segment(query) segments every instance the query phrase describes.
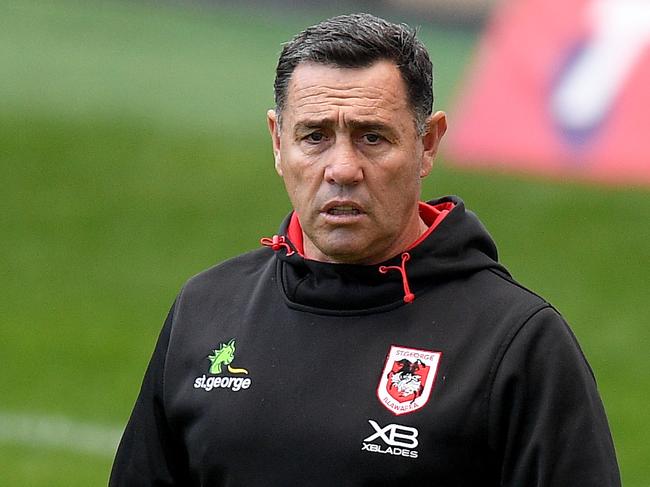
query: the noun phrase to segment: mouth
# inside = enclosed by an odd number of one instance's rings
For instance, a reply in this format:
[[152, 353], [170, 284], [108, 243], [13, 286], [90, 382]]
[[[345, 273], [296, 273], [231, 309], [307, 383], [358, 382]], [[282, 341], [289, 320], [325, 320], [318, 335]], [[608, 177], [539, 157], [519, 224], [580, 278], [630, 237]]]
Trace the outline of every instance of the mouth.
[[326, 211], [327, 214], [336, 216], [341, 215], [345, 216], [352, 215], [357, 215], [361, 214], [361, 211], [355, 207], [342, 205], [343, 206], [338, 206], [331, 208]]
[[332, 201], [324, 206], [321, 212], [328, 215], [337, 216], [356, 216], [365, 213], [361, 207], [355, 203], [351, 202]]

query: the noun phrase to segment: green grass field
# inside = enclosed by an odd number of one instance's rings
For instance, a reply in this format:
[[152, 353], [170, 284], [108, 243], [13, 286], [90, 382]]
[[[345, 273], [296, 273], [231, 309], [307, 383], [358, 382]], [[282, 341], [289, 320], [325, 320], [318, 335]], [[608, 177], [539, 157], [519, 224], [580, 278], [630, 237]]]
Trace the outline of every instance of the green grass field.
[[[273, 71], [281, 42], [324, 15], [254, 15], [246, 11], [186, 9], [149, 3], [0, 0], [0, 171], [2, 190], [0, 257], [0, 358], [0, 486], [105, 486], [111, 462], [110, 449], [76, 449], [72, 433], [54, 429], [54, 435], [71, 441], [50, 442], [36, 435], [10, 436], [11, 415], [58, 417], [118, 429], [126, 422], [164, 315], [185, 279], [222, 259], [257, 246], [259, 237], [272, 234], [290, 207], [273, 169], [264, 113], [272, 104]], [[650, 388], [648, 272], [650, 268], [650, 192], [577, 185], [455, 170], [442, 160], [426, 185], [424, 197], [452, 193], [461, 195], [482, 218], [499, 244], [502, 259], [516, 278], [553, 302], [570, 321], [595, 371], [612, 427], [626, 487], [649, 487]], [[475, 34], [423, 27], [422, 35], [438, 67], [438, 107], [451, 108], [455, 89], [475, 43]]]

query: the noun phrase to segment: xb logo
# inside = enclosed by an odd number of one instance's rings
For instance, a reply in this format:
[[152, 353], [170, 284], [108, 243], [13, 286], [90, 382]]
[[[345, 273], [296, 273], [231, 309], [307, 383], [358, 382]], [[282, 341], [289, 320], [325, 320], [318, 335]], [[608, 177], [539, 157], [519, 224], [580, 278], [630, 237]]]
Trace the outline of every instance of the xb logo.
[[368, 443], [373, 441], [378, 438], [382, 439], [384, 443], [392, 447], [413, 448], [417, 448], [418, 444], [417, 435], [418, 437], [418, 431], [416, 428], [404, 426], [396, 424], [389, 424], [383, 428], [378, 425], [378, 423], [372, 420], [368, 420], [369, 424], [373, 427], [375, 433], [362, 440]]

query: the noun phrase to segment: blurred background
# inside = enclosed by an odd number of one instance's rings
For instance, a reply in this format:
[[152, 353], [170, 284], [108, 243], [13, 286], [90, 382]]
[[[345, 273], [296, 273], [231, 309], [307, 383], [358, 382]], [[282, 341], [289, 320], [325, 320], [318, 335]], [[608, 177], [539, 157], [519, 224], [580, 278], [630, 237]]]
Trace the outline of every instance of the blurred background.
[[[526, 165], [529, 146], [507, 130], [500, 130], [502, 139], [523, 148], [505, 165], [484, 164], [503, 154], [478, 145], [469, 153], [458, 150], [471, 142], [451, 134], [499, 129], [499, 110], [516, 106], [492, 97], [487, 88], [501, 84], [491, 79], [482, 99], [493, 100], [491, 123], [471, 124], [484, 115], [474, 101], [477, 81], [508, 28], [509, 3], [474, 0], [395, 0], [335, 3], [304, 2], [298, 7], [285, 2], [0, 0], [0, 175], [1, 179], [0, 250], [0, 486], [105, 486], [116, 445], [137, 394], [143, 374], [167, 310], [186, 279], [217, 262], [257, 246], [260, 237], [272, 235], [291, 208], [274, 169], [264, 112], [273, 105], [272, 83], [280, 44], [308, 25], [336, 14], [365, 11], [420, 27], [420, 37], [429, 48], [436, 70], [436, 107], [450, 114], [450, 142], [425, 186], [423, 198], [458, 193], [483, 220], [499, 245], [501, 259], [518, 280], [551, 301], [570, 322], [595, 372], [611, 424], [625, 486], [650, 487], [648, 439], [650, 435], [649, 283], [650, 259], [650, 193], [641, 176], [626, 182], [575, 165], [565, 174], [551, 157], [587, 159], [588, 150], [574, 146], [549, 154], [529, 153], [535, 167]], [[522, 100], [529, 80], [531, 97], [536, 97], [534, 77], [513, 75], [510, 80]], [[648, 163], [647, 136], [621, 150]], [[520, 126], [540, 115], [532, 110], [518, 121]], [[645, 116], [635, 121], [647, 133], [650, 124]], [[578, 8], [577, 2], [556, 2], [562, 8]], [[534, 170], [554, 163], [554, 170]]]

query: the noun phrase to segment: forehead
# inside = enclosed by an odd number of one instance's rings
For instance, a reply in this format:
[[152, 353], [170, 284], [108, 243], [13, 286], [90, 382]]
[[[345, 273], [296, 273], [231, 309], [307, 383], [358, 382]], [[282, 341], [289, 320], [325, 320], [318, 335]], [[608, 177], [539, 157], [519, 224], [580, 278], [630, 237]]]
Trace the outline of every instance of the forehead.
[[295, 119], [319, 117], [323, 118], [336, 117], [342, 120], [348, 117], [364, 119], [379, 119], [387, 122], [396, 117], [403, 116], [411, 117], [405, 84], [396, 65], [390, 61], [379, 61], [367, 67], [359, 68], [344, 68], [312, 63], [304, 63], [297, 66], [293, 73], [289, 84], [285, 111]]

